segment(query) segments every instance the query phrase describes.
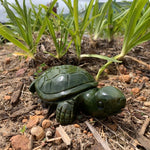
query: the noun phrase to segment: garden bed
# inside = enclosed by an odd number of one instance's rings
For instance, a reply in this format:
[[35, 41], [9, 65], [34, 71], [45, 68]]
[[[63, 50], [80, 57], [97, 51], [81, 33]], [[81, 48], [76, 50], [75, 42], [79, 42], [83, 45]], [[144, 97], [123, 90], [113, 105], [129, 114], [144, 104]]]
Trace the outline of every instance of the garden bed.
[[[110, 149], [146, 149], [149, 144], [146, 140], [150, 140], [150, 128], [147, 123], [150, 116], [150, 66], [150, 42], [147, 42], [135, 48], [123, 59], [121, 64], [113, 64], [108, 67], [100, 77], [98, 87], [100, 88], [104, 86], [111, 85], [117, 87], [124, 92], [127, 100], [126, 106], [120, 114], [101, 120], [82, 114], [70, 125], [62, 126], [63, 129], [71, 141], [71, 144], [66, 145], [64, 141], [59, 138], [56, 128], [60, 127], [55, 118], [55, 111], [49, 116], [47, 116], [47, 109], [42, 107], [36, 94], [33, 95], [29, 90], [29, 86], [33, 79], [47, 69], [53, 66], [67, 64], [76, 65], [87, 70], [95, 77], [99, 69], [106, 61], [94, 58], [85, 58], [78, 61], [74, 51], [74, 46], [72, 45], [69, 49], [68, 53], [63, 56], [60, 60], [56, 59], [49, 55], [42, 53], [43, 49], [55, 51], [54, 46], [51, 41], [44, 37], [41, 41], [38, 47], [38, 52], [36, 55], [36, 61], [30, 60], [30, 59], [12, 55], [14, 51], [21, 51], [16, 46], [8, 43], [0, 46], [0, 142], [0, 150], [8, 149], [20, 147], [23, 149], [28, 145], [28, 149], [41, 149], [45, 150], [50, 149], [59, 149], [84, 150], [91, 149], [100, 150], [100, 143], [96, 140], [95, 136], [85, 122], [88, 121], [98, 133], [99, 136], [104, 140], [106, 145], [110, 147]], [[111, 44], [104, 40], [98, 40], [91, 43], [87, 37], [84, 37], [82, 44], [82, 53], [92, 54], [95, 53], [111, 57], [116, 55], [120, 52], [123, 39], [119, 38]], [[38, 140], [31, 136], [31, 129], [35, 126], [41, 126], [45, 134], [41, 140]], [[50, 120], [48, 127], [45, 127], [42, 122], [47, 119]], [[18, 135], [22, 135], [22, 139], [20, 142], [17, 138]], [[145, 125], [145, 129], [142, 128], [143, 124]], [[141, 128], [144, 133], [141, 133]], [[46, 140], [48, 137], [50, 141]], [[25, 144], [24, 146], [20, 144]]]

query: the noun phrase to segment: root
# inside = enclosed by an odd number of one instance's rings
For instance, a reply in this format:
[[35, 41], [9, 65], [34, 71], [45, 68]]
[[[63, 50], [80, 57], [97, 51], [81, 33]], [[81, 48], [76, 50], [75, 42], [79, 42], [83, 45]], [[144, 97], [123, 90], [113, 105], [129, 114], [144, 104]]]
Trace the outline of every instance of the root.
[[137, 59], [137, 58], [130, 56], [126, 55], [126, 56], [123, 57], [125, 58], [129, 58], [139, 63], [140, 64], [141, 64], [147, 67], [148, 70], [150, 70], [150, 65], [142, 61]]

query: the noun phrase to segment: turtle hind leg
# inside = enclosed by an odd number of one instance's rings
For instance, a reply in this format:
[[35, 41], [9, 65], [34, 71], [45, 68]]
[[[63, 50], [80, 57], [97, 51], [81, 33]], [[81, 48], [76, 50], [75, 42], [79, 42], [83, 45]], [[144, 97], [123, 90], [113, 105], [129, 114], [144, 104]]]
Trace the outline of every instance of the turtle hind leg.
[[57, 105], [56, 112], [56, 118], [59, 123], [63, 125], [69, 124], [73, 122], [75, 118], [76, 113], [75, 102], [74, 100], [67, 100], [62, 102], [61, 102]]

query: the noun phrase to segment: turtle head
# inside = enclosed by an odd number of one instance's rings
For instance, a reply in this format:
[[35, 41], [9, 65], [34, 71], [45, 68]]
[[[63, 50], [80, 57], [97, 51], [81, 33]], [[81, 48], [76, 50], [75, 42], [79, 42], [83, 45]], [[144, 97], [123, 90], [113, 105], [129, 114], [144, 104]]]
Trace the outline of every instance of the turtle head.
[[124, 95], [121, 91], [116, 88], [111, 86], [107, 86], [100, 89], [94, 88], [96, 89], [92, 89], [86, 92], [83, 99], [84, 102], [83, 107], [84, 111], [91, 115], [96, 117], [101, 118], [111, 115], [115, 114], [121, 111], [122, 108], [125, 107], [126, 101], [126, 99]]

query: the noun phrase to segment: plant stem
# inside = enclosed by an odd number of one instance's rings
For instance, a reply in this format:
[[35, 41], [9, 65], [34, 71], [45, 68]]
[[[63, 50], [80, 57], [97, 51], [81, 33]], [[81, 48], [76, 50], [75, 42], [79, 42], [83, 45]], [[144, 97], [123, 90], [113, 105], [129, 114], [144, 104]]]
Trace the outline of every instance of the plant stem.
[[[113, 61], [109, 61], [101, 67], [98, 72], [95, 79], [97, 82], [99, 78], [102, 73], [105, 69], [106, 68], [111, 64], [113, 63]], [[119, 60], [123, 58], [124, 56], [124, 54], [122, 53], [119, 54], [114, 57], [114, 59]]]

